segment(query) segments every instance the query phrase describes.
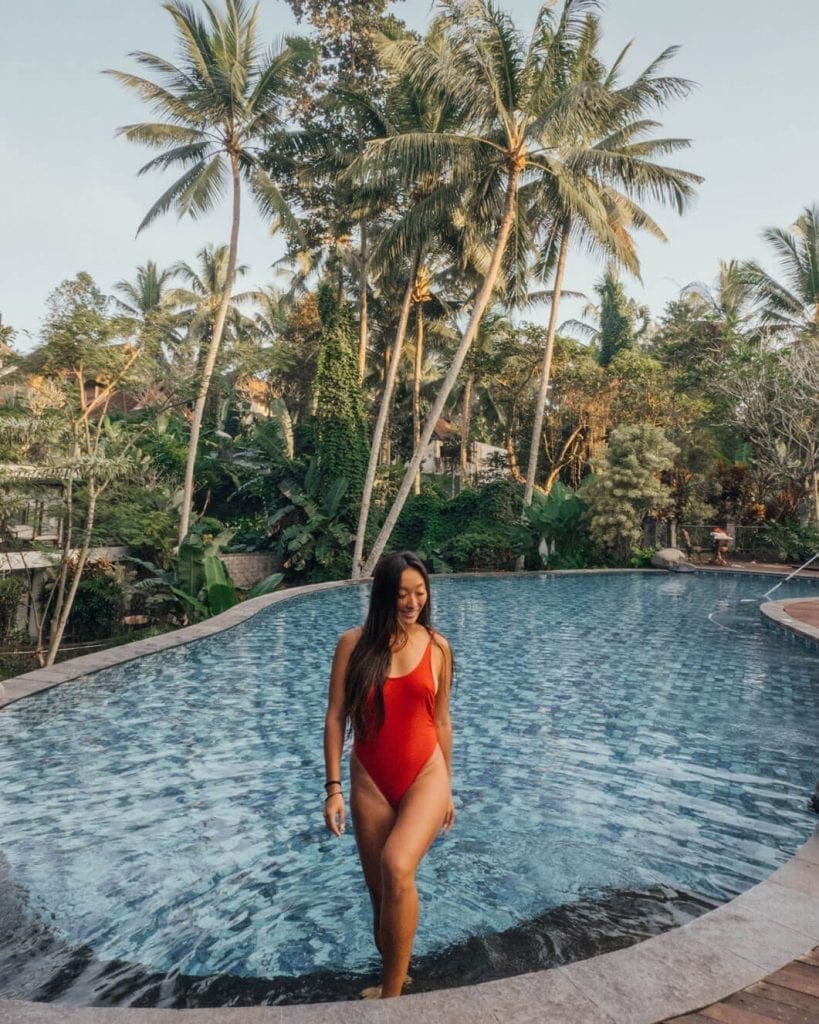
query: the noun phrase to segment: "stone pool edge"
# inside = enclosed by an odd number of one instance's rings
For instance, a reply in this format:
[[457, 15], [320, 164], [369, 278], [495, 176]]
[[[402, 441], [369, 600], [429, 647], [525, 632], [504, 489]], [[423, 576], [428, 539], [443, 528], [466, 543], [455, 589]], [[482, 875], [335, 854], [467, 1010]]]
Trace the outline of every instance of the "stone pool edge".
[[792, 617], [785, 609], [785, 605], [816, 604], [818, 598], [792, 598], [792, 599], [768, 602], [761, 604], [759, 609], [762, 615], [771, 622], [797, 636], [819, 645], [819, 628]]
[[[678, 928], [621, 950], [564, 966], [471, 986], [406, 996], [399, 1000], [180, 1010], [85, 1007], [0, 999], [0, 1024], [170, 1024], [189, 1021], [194, 1024], [403, 1024], [536, 1024], [547, 1019], [551, 1024], [652, 1024], [712, 1004], [767, 976], [819, 943], [819, 825], [810, 839], [780, 868], [767, 879], [727, 903]], [[0, 708], [27, 696], [111, 666], [225, 631], [279, 600], [368, 581], [335, 581], [292, 589], [248, 601], [206, 622], [36, 671], [7, 681]], [[568, 570], [547, 575], [577, 575], [591, 570]], [[507, 573], [465, 573], [457, 576], [511, 575]], [[767, 614], [786, 628], [796, 625]], [[606, 572], [647, 572], [639, 570], [602, 570]]]

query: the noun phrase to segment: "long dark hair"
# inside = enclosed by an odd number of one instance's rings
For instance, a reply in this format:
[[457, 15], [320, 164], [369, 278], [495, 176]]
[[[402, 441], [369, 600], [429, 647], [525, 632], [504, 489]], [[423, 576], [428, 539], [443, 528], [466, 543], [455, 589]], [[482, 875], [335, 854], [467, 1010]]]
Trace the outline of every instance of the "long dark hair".
[[[384, 718], [383, 686], [388, 676], [392, 653], [390, 644], [403, 630], [396, 613], [402, 572], [408, 568], [418, 571], [423, 578], [427, 593], [427, 599], [416, 620], [429, 630], [431, 618], [431, 602], [428, 572], [424, 564], [413, 552], [403, 551], [383, 556], [375, 567], [368, 611], [361, 635], [349, 659], [345, 681], [345, 713], [355, 735], [362, 738], [380, 729]], [[368, 705], [371, 693], [376, 694], [372, 711]]]

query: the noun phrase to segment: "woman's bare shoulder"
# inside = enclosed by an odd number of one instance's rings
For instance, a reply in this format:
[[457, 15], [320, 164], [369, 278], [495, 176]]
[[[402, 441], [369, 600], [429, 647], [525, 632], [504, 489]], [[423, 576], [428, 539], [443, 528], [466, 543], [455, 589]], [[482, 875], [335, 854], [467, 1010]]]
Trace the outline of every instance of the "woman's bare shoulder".
[[433, 638], [437, 645], [447, 654], [451, 654], [451, 647], [446, 637], [436, 629], [433, 634]]
[[337, 647], [338, 650], [352, 650], [358, 642], [363, 632], [363, 626], [358, 626], [347, 630], [340, 635], [338, 640]]

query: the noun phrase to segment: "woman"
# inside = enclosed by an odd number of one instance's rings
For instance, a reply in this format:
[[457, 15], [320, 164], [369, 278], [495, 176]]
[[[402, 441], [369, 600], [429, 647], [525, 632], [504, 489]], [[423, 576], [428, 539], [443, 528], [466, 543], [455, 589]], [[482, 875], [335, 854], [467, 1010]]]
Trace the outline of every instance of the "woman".
[[399, 995], [405, 982], [418, 918], [418, 898], [414, 879], [418, 864], [440, 829], [451, 829], [455, 815], [451, 791], [451, 725], [448, 708], [453, 659], [446, 639], [430, 628], [429, 576], [422, 562], [409, 551], [384, 556], [375, 568], [368, 613], [364, 625], [347, 631], [339, 639], [332, 665], [324, 739], [326, 778], [325, 822], [337, 837], [344, 831], [345, 806], [341, 783], [341, 760], [345, 729], [348, 722], [355, 737], [350, 766], [350, 804], [361, 865], [372, 902], [374, 939], [382, 959], [382, 986], [363, 992], [363, 996], [387, 998]]

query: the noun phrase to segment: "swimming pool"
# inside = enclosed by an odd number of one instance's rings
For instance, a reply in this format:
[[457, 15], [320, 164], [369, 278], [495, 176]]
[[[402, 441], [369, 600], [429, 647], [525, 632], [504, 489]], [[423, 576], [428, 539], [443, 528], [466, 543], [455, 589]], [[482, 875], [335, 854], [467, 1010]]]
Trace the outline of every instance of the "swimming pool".
[[[423, 909], [416, 949], [428, 977], [445, 984], [476, 980], [475, 963], [487, 965], [483, 978], [599, 952], [600, 935], [619, 945], [695, 914], [764, 878], [805, 839], [814, 825], [805, 800], [814, 783], [818, 690], [815, 652], [762, 627], [725, 631], [706, 617], [716, 608], [728, 622], [742, 599], [762, 594], [769, 581], [725, 574], [580, 574], [433, 580], [434, 619], [454, 645], [457, 661], [454, 766], [459, 822], [424, 861], [419, 878]], [[148, 1005], [314, 998], [343, 994], [374, 966], [366, 901], [351, 834], [337, 842], [323, 832], [321, 737], [327, 674], [336, 634], [363, 618], [368, 591], [362, 586], [283, 601], [226, 633], [112, 669], [21, 702], [0, 715], [0, 811], [10, 938], [0, 949], [0, 995]], [[793, 581], [776, 594], [784, 598], [815, 594], [810, 584]]]

